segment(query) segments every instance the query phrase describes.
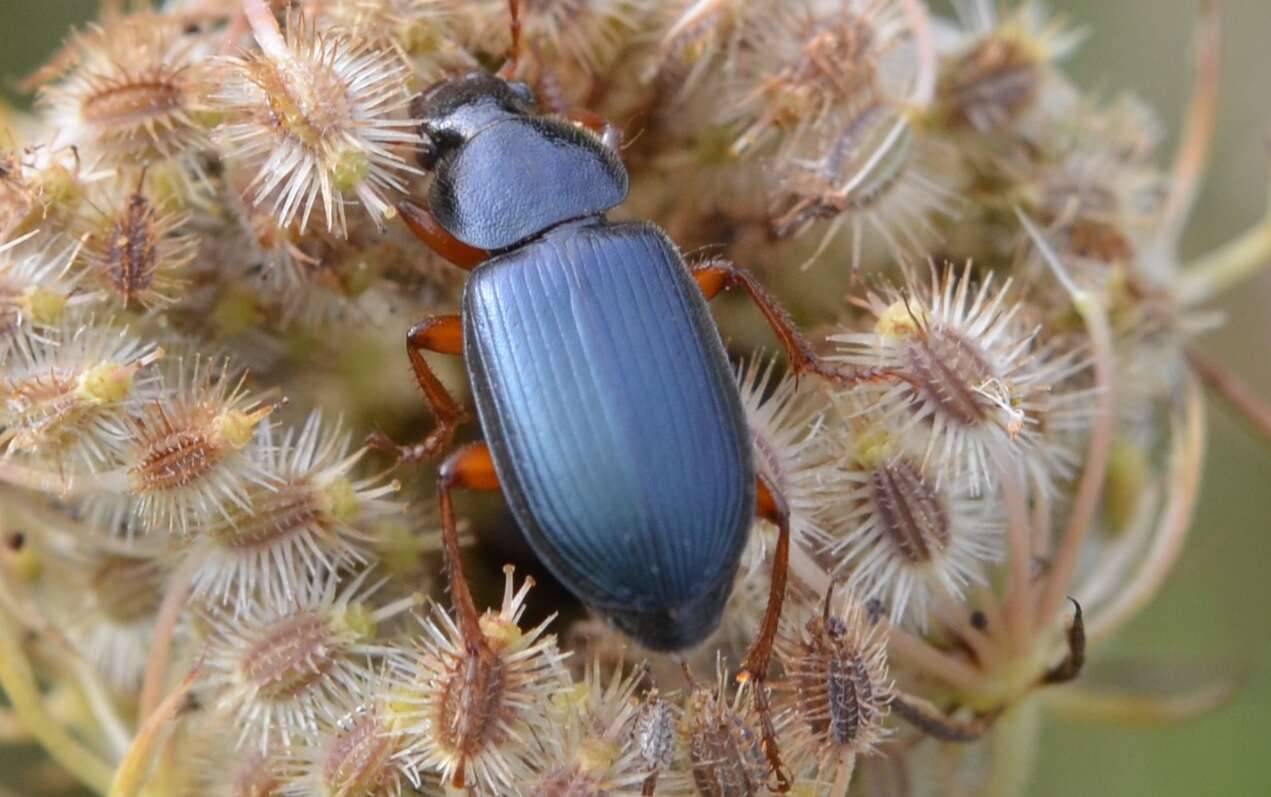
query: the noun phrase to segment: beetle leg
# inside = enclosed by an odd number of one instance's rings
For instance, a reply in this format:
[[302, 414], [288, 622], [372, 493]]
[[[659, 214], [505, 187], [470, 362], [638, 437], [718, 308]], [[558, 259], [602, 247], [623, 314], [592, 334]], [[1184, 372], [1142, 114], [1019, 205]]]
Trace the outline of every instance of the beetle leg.
[[459, 240], [441, 226], [426, 207], [408, 199], [399, 202], [396, 207], [407, 227], [430, 249], [449, 262], [461, 268], [470, 270], [489, 258], [489, 252], [468, 245]]
[[488, 646], [479, 625], [479, 617], [462, 566], [457, 525], [451, 495], [454, 489], [497, 491], [500, 486], [488, 446], [482, 442], [465, 445], [454, 452], [441, 465], [438, 478], [438, 489], [443, 537], [443, 548], [457, 622], [466, 644], [476, 652], [488, 651]]
[[747, 654], [737, 678], [739, 682], [752, 682], [755, 704], [760, 720], [763, 737], [762, 746], [778, 782], [778, 791], [784, 792], [789, 789], [790, 783], [779, 753], [765, 682], [784, 602], [788, 573], [790, 540], [789, 513], [784, 499], [762, 474], [757, 479], [756, 515], [777, 525], [778, 539], [773, 560], [769, 598], [759, 633]]
[[796, 376], [809, 371], [836, 383], [846, 383], [878, 378], [873, 372], [852, 372], [838, 369], [820, 359], [797, 328], [788, 313], [751, 273], [726, 261], [712, 260], [692, 265], [691, 272], [706, 299], [710, 300], [723, 290], [730, 287], [742, 287], [760, 311], [784, 348], [792, 370]]
[[417, 462], [432, 458], [448, 447], [459, 424], [469, 420], [470, 415], [451, 395], [434, 373], [423, 356], [423, 350], [462, 356], [462, 324], [460, 315], [440, 315], [428, 317], [411, 328], [407, 336], [408, 355], [417, 382], [436, 418], [437, 426], [419, 443], [412, 445], [397, 445], [380, 432], [371, 436], [370, 445], [396, 454], [401, 462]]

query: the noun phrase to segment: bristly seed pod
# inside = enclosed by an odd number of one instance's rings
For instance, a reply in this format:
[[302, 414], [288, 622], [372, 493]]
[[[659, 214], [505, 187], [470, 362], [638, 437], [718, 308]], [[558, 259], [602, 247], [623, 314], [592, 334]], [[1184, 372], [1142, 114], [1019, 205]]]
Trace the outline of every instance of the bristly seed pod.
[[736, 116], [740, 132], [732, 148], [739, 154], [750, 149], [774, 130], [786, 131], [788, 140], [796, 140], [828, 124], [833, 127], [901, 94], [906, 75], [895, 68], [904, 62], [888, 58], [905, 37], [905, 23], [898, 4], [892, 0], [852, 0], [827, 5], [810, 0], [770, 3], [769, 14], [750, 13], [737, 37], [737, 101], [722, 106]]
[[267, 604], [288, 603], [308, 584], [321, 583], [340, 569], [372, 559], [372, 542], [365, 525], [400, 510], [400, 506], [386, 498], [398, 489], [397, 483], [376, 478], [354, 479], [351, 473], [364, 453], [364, 448], [349, 454], [349, 437], [338, 427], [323, 431], [320, 413], [313, 412], [299, 431], [289, 428], [278, 442], [272, 425], [262, 429], [259, 449], [253, 454], [257, 465], [269, 479], [247, 484], [244, 494], [245, 506], [231, 505], [208, 523], [197, 526], [182, 555], [198, 564], [192, 579], [192, 594], [196, 599], [211, 598], [242, 611], [257, 598]]
[[41, 338], [20, 334], [0, 376], [0, 452], [24, 455], [56, 466], [65, 475], [99, 472], [115, 465], [130, 443], [128, 425], [134, 411], [157, 395], [160, 380], [150, 367], [162, 357], [162, 350], [142, 343], [125, 330], [113, 330], [88, 324], [68, 326], [65, 322]]
[[247, 489], [250, 484], [271, 485], [275, 477], [262, 471], [254, 459], [243, 452], [255, 439], [257, 426], [271, 414], [275, 406], [251, 400], [244, 388], [245, 375], [235, 380], [225, 363], [217, 373], [210, 361], [196, 359], [193, 369], [179, 368], [178, 382], [171, 394], [150, 403], [140, 415], [132, 419], [131, 449], [127, 458], [127, 491], [134, 497], [135, 513], [149, 531], [188, 534], [196, 520], [220, 515], [228, 519], [231, 506], [248, 510]]
[[1001, 558], [1002, 521], [995, 500], [972, 496], [963, 481], [939, 478], [937, 463], [923, 458], [920, 435], [901, 427], [903, 423], [863, 407], [864, 400], [843, 399], [838, 411], [843, 418], [836, 434], [826, 436], [839, 465], [837, 518], [816, 541], [833, 575], [843, 578], [861, 599], [881, 599], [889, 608], [893, 623], [907, 619], [920, 628], [925, 628], [932, 597], [960, 598], [969, 583], [986, 584], [985, 567]]
[[750, 684], [735, 689], [731, 686], [720, 657], [717, 661], [717, 678], [714, 687], [709, 689], [694, 682], [684, 705], [681, 732], [688, 754], [691, 779], [701, 797], [753, 797], [765, 793], [770, 765], [763, 749], [762, 733], [747, 690], [755, 686]]
[[202, 124], [204, 84], [201, 63], [206, 54], [198, 37], [183, 30], [179, 19], [153, 14], [140, 14], [121, 18], [78, 35], [69, 46], [78, 65], [65, 81], [44, 90], [42, 98], [51, 108], [61, 130], [62, 142], [100, 153], [114, 163], [135, 163], [176, 157], [208, 143]]
[[959, 276], [950, 265], [938, 276], [933, 269], [931, 287], [894, 294], [889, 303], [872, 294], [868, 305], [877, 318], [873, 334], [847, 333], [831, 336], [840, 346], [838, 360], [884, 375], [890, 382], [877, 394], [874, 405], [881, 415], [896, 414], [902, 426], [926, 433], [922, 463], [933, 465], [938, 484], [945, 479], [963, 480], [973, 496], [992, 491], [1000, 467], [1014, 467], [1029, 475], [1041, 489], [1053, 490], [1053, 480], [1070, 472], [1072, 455], [1054, 435], [1060, 428], [1079, 427], [1085, 395], [1081, 391], [1061, 390], [1086, 364], [1070, 355], [1055, 357], [1036, 341], [1038, 328], [1027, 329], [1014, 319], [1022, 305], [1007, 302], [1011, 282], [993, 293], [991, 274], [973, 295], [970, 262]]
[[290, 746], [293, 740], [316, 731], [320, 717], [333, 715], [342, 706], [356, 703], [357, 690], [375, 674], [374, 660], [395, 656], [395, 650], [376, 642], [378, 623], [412, 605], [413, 601], [372, 610], [365, 602], [375, 587], [361, 589], [369, 571], [365, 572], [338, 593], [336, 575], [298, 596], [294, 604], [256, 605], [236, 614], [220, 613], [212, 615], [213, 641], [207, 664], [211, 674], [204, 680], [218, 711], [232, 715], [240, 725], [238, 745], [252, 739], [262, 753], [279, 744]]
[[81, 582], [85, 590], [82, 604], [71, 609], [66, 624], [69, 636], [81, 650], [86, 659], [102, 674], [108, 684], [126, 694], [134, 692], [140, 685], [153, 638], [155, 619], [164, 592], [165, 572], [159, 560], [149, 557], [100, 552], [86, 557], [75, 557], [86, 575]]
[[69, 309], [94, 298], [80, 291], [80, 275], [71, 271], [80, 247], [78, 243], [70, 243], [55, 249], [55, 239], [47, 239], [35, 231], [0, 244], [0, 357], [4, 356], [15, 340], [22, 334], [32, 335], [37, 339], [64, 320]]
[[753, 442], [757, 469], [783, 498], [788, 509], [792, 540], [794, 544], [821, 533], [822, 517], [834, 488], [834, 463], [827, 454], [821, 438], [822, 414], [826, 409], [823, 394], [817, 391], [798, 391], [798, 379], [788, 374], [779, 377], [775, 372], [778, 360], [753, 357], [748, 364], [736, 368], [736, 377]]
[[821, 607], [792, 611], [787, 629], [780, 637], [776, 651], [786, 676], [775, 687], [779, 712], [777, 724], [786, 757], [797, 766], [806, 766], [823, 777], [847, 755], [869, 754], [885, 734], [884, 724], [893, 691], [886, 660], [886, 637], [880, 626], [871, 622], [865, 610], [850, 594], [844, 593], [836, 600], [828, 593]]
[[1044, 92], [1048, 70], [1074, 50], [1084, 36], [1081, 32], [1066, 29], [1060, 22], [1047, 18], [1039, 3], [1031, 0], [1020, 4], [1001, 20], [995, 0], [954, 0], [959, 18], [966, 30], [966, 41], [942, 71], [938, 89], [938, 103], [954, 126], [969, 126], [982, 133], [992, 132], [1011, 123], [1036, 105]]
[[407, 113], [406, 74], [396, 58], [342, 34], [314, 31], [311, 22], [298, 14], [289, 17], [285, 38], [267, 5], [259, 0], [249, 0], [243, 5], [262, 51], [225, 60], [223, 85], [216, 96], [230, 120], [216, 131], [218, 140], [226, 147], [232, 160], [243, 160], [255, 176], [246, 193], [254, 205], [267, 205], [282, 227], [288, 227], [298, 218], [303, 231], [316, 203], [321, 202], [327, 229], [343, 237], [347, 228], [345, 212], [346, 196], [352, 194], [361, 202], [377, 225], [395, 212], [384, 194], [404, 192], [401, 174], [417, 172], [395, 149], [415, 141]]
[[551, 696], [548, 726], [535, 736], [536, 746], [529, 764], [534, 773], [521, 793], [528, 797], [640, 797], [646, 780], [654, 770], [645, 764], [635, 729], [640, 704], [632, 697], [643, 674], [639, 668], [625, 677], [619, 668], [606, 680], [597, 659], [587, 665], [583, 679]]
[[177, 291], [183, 284], [178, 274], [195, 256], [199, 242], [193, 235], [177, 233], [189, 220], [190, 214], [156, 207], [140, 190], [127, 197], [122, 208], [106, 219], [99, 229], [89, 238], [85, 253], [89, 268], [126, 309], [140, 308], [148, 309], [175, 301]]
[[408, 783], [399, 756], [403, 737], [394, 733], [388, 722], [389, 714], [378, 701], [386, 684], [378, 677], [364, 683], [357, 691], [357, 696], [373, 700], [325, 721], [319, 734], [309, 737], [292, 749], [280, 768], [286, 781], [280, 793], [292, 797], [399, 797]]
[[398, 688], [393, 699], [394, 722], [410, 742], [403, 754], [410, 769], [417, 773], [438, 772], [446, 783], [502, 794], [512, 792], [529, 773], [529, 736], [547, 722], [547, 700], [569, 682], [554, 635], [543, 635], [553, 616], [526, 632], [519, 625], [532, 579], [526, 579], [517, 591], [510, 565], [505, 570], [505, 593], [500, 611], [488, 611], [479, 619], [490, 655], [465, 643], [453, 618], [438, 606], [423, 623], [424, 636], [410, 664], [399, 667]]

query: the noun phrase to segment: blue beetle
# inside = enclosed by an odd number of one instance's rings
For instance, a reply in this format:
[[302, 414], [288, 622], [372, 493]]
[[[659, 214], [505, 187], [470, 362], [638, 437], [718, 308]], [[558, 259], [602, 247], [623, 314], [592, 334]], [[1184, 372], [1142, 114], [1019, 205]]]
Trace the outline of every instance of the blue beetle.
[[735, 380], [706, 301], [728, 286], [742, 286], [762, 311], [786, 349], [792, 369], [838, 379], [837, 372], [820, 362], [785, 313], [747, 272], [717, 260], [689, 267], [664, 233], [650, 222], [608, 222], [604, 213], [625, 201], [629, 184], [612, 129], [587, 113], [564, 117], [538, 113], [528, 85], [479, 71], [441, 82], [416, 98], [412, 112], [420, 121], [419, 162], [433, 176], [425, 204], [403, 200], [397, 210], [414, 233], [443, 257], [471, 271], [459, 314], [430, 317], [409, 330], [406, 348], [416, 377], [436, 416], [438, 426], [418, 445], [394, 447], [403, 460], [422, 460], [442, 453], [468, 414], [446, 391], [422, 356], [427, 351], [463, 356], [485, 442], [464, 446], [444, 460], [438, 480], [447, 565], [459, 628], [474, 653], [486, 646], [460, 565], [452, 490], [501, 490], [534, 551], [563, 585], [639, 643], [654, 650], [677, 651], [703, 641], [720, 621], [755, 514], [780, 528], [768, 605], [761, 630], [743, 664], [743, 677], [762, 679], [768, 665], [784, 594], [790, 542], [785, 502], [755, 470], [750, 434]]

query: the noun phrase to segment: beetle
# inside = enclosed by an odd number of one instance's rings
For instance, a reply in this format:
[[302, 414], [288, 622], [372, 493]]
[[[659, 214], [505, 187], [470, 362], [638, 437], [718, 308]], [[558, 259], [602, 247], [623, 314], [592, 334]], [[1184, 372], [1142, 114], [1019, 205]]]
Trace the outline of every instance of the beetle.
[[750, 274], [721, 260], [688, 266], [667, 236], [651, 222], [610, 222], [604, 215], [627, 197], [628, 183], [614, 129], [590, 114], [539, 114], [530, 87], [505, 77], [506, 68], [497, 74], [476, 71], [442, 81], [415, 98], [411, 111], [419, 123], [418, 160], [432, 176], [425, 203], [403, 199], [396, 208], [408, 227], [440, 256], [470, 271], [459, 314], [428, 317], [408, 331], [407, 350], [415, 377], [436, 418], [436, 428], [417, 445], [391, 446], [403, 461], [421, 461], [441, 454], [469, 414], [446, 390], [423, 357], [424, 351], [463, 356], [485, 442], [463, 446], [443, 460], [438, 479], [445, 555], [460, 632], [473, 652], [482, 655], [485, 642], [460, 563], [452, 490], [501, 490], [534, 552], [566, 588], [640, 644], [657, 651], [678, 651], [703, 641], [719, 624], [755, 514], [779, 527], [770, 593], [761, 630], [744, 660], [741, 679], [761, 680], [766, 672], [784, 596], [790, 537], [785, 501], [756, 470], [740, 395], [707, 301], [728, 286], [741, 287], [758, 306], [785, 348], [792, 370], [837, 379], [840, 374], [818, 359], [785, 312]]

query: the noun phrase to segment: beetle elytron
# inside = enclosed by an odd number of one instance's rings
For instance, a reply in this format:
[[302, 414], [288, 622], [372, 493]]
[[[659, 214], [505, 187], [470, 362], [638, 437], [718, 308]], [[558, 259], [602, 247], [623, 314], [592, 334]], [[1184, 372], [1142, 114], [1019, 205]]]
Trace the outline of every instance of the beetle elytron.
[[464, 356], [485, 442], [464, 446], [445, 460], [438, 479], [446, 555], [459, 626], [468, 647], [479, 655], [486, 644], [460, 567], [452, 489], [502, 490], [533, 549], [562, 584], [638, 642], [654, 650], [678, 650], [701, 642], [719, 624], [755, 512], [779, 526], [770, 597], [761, 631], [747, 656], [742, 673], [760, 680], [766, 671], [784, 594], [790, 537], [783, 499], [756, 472], [739, 392], [706, 301], [728, 286], [744, 287], [780, 338], [794, 371], [836, 375], [814, 356], [787, 316], [747, 273], [721, 262], [688, 267], [670, 240], [652, 223], [610, 223], [603, 214], [625, 200], [629, 184], [612, 129], [590, 116], [558, 117], [536, 113], [529, 86], [483, 72], [474, 72], [439, 83], [415, 99], [421, 166], [433, 173], [426, 206], [404, 200], [397, 209], [414, 233], [447, 260], [472, 271], [462, 299], [462, 315], [433, 316], [412, 327], [406, 344], [414, 373], [437, 418], [437, 427], [421, 444], [396, 448], [403, 460], [420, 460], [440, 454], [467, 415], [438, 380], [421, 354], [426, 351]]

